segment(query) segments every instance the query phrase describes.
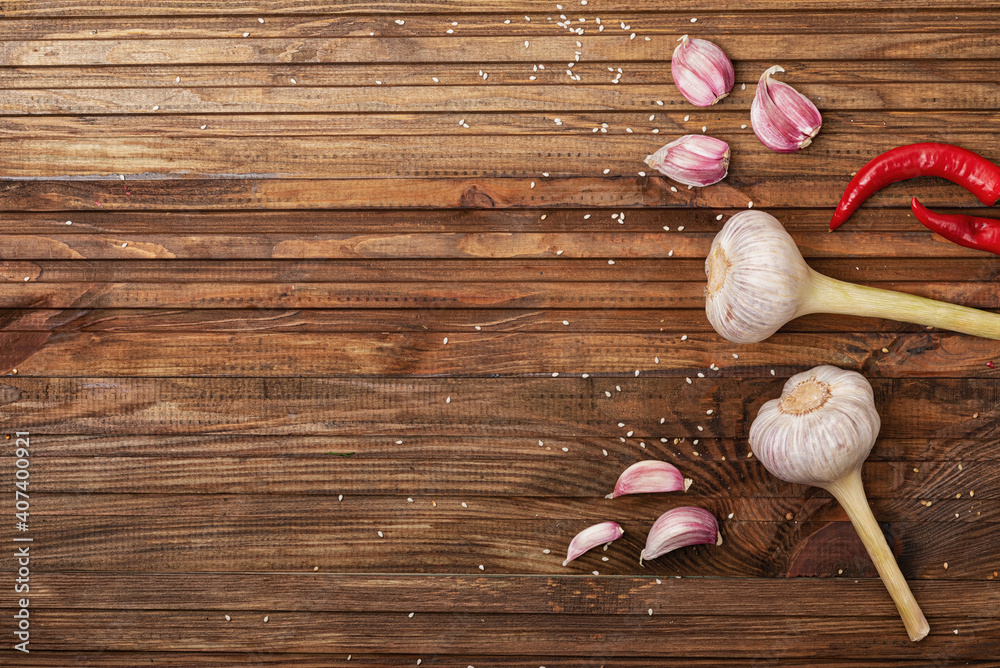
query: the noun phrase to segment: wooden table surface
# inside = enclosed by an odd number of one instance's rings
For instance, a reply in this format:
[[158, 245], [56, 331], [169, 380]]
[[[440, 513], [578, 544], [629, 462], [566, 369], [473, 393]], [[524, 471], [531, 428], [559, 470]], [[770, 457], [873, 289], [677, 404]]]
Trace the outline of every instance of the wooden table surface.
[[[942, 210], [986, 210], [955, 184], [927, 178], [888, 187], [833, 235], [826, 223], [851, 174], [880, 151], [916, 141], [950, 141], [1000, 161], [1000, 16], [994, 2], [595, 0], [400, 1], [1, 0], [0, 10], [0, 421], [6, 434], [30, 432], [30, 522], [21, 533], [14, 528], [15, 439], [3, 449], [3, 666], [548, 666], [1000, 666], [1000, 410], [998, 342], [886, 321], [821, 315], [797, 319], [761, 345], [731, 345], [713, 332], [704, 315], [704, 257], [724, 219], [752, 204], [780, 218], [814, 268], [838, 278], [998, 310], [1000, 259], [934, 237], [908, 213], [911, 194]], [[825, 492], [779, 482], [748, 456], [746, 436], [756, 409], [791, 375], [820, 363], [855, 369], [870, 378], [884, 424], [863, 474], [872, 506], [932, 628], [926, 640], [912, 644], [846, 515]], [[757, 78], [773, 63], [822, 110], [825, 125], [810, 148], [788, 156], [767, 151], [747, 126]], [[669, 54], [682, 33], [715, 40], [735, 61], [737, 87], [720, 105], [702, 110], [684, 102], [669, 76]], [[675, 137], [704, 131], [731, 143], [730, 176], [716, 186], [689, 190], [649, 171], [642, 158]], [[680, 504], [703, 506], [719, 517], [724, 544], [683, 549], [639, 566], [638, 555], [653, 519]], [[652, 457], [672, 462], [694, 481], [689, 493], [604, 499], [625, 466]], [[16, 546], [30, 545], [30, 655], [14, 651]], [[622, 523], [624, 538], [562, 567], [566, 546], [576, 531], [604, 519]]]

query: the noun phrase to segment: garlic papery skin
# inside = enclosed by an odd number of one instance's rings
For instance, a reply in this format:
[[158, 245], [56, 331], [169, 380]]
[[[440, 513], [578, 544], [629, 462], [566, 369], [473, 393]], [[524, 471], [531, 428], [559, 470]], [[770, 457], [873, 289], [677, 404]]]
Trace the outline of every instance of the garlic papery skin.
[[929, 631], [929, 626], [898, 567], [882, 531], [872, 513], [866, 498], [861, 479], [862, 464], [872, 449], [880, 428], [880, 419], [875, 407], [873, 390], [867, 380], [859, 373], [830, 366], [820, 366], [791, 377], [785, 384], [780, 397], [764, 403], [750, 428], [749, 441], [753, 453], [769, 472], [787, 482], [817, 486], [830, 492], [844, 508], [863, 542], [896, 606], [911, 640], [921, 640]]
[[884, 318], [941, 328], [991, 339], [1000, 339], [1000, 315], [903, 293], [852, 284], [827, 277], [809, 268], [791, 237], [774, 217], [761, 210], [745, 210], [731, 217], [714, 239], [706, 263], [706, 314], [714, 329], [727, 340], [737, 343], [753, 343], [763, 341], [791, 319], [813, 313], [829, 313]]
[[646, 544], [640, 555], [640, 564], [643, 560], [654, 559], [673, 550], [696, 544], [709, 544], [722, 545], [722, 539], [715, 517], [708, 511], [697, 507], [687, 506], [672, 509], [662, 514], [653, 524], [647, 536]]
[[730, 147], [725, 141], [706, 135], [685, 135], [662, 147], [652, 154], [647, 156], [643, 162], [670, 178], [685, 185], [703, 187], [719, 182], [727, 176], [730, 157]]
[[673, 52], [671, 62], [671, 71], [674, 82], [682, 96], [689, 102], [700, 107], [709, 107], [728, 95], [734, 85], [735, 80], [733, 64], [722, 49], [712, 42], [701, 39], [691, 39], [686, 34], [677, 40], [680, 42]]
[[644, 460], [636, 463], [628, 467], [619, 477], [612, 494], [607, 494], [606, 498], [615, 498], [623, 495], [645, 493], [661, 493], [679, 491], [687, 491], [693, 480], [683, 477], [680, 471], [670, 463], [654, 460]]
[[561, 563], [564, 567], [571, 561], [577, 558], [594, 547], [609, 543], [620, 538], [625, 532], [617, 522], [609, 521], [591, 526], [578, 533], [571, 541], [568, 547], [566, 559]]
[[785, 71], [779, 66], [773, 66], [764, 72], [759, 81], [751, 108], [751, 123], [754, 132], [764, 145], [775, 152], [795, 152], [809, 145], [822, 126], [822, 115], [811, 101], [788, 84], [771, 78], [774, 73]]

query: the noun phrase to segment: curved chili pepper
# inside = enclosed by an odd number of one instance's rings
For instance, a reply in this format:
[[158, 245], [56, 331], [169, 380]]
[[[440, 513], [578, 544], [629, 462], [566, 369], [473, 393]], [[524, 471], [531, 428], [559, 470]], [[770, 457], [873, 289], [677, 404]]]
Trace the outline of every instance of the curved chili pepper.
[[974, 152], [957, 146], [941, 143], [917, 143], [896, 148], [877, 156], [857, 172], [845, 191], [831, 220], [830, 227], [831, 231], [841, 225], [866, 199], [885, 186], [899, 181], [924, 175], [942, 177], [966, 188], [984, 204], [991, 206], [1000, 198], [1000, 167]]
[[918, 220], [925, 226], [949, 241], [967, 247], [1000, 254], [1000, 219], [954, 214], [941, 214], [928, 209], [918, 202], [916, 196], [911, 199], [911, 209]]

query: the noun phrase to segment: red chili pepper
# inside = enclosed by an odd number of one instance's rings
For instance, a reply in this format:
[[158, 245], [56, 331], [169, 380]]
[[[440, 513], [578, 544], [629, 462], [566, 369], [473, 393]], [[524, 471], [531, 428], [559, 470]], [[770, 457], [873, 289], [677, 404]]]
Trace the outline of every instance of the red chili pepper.
[[944, 178], [964, 187], [986, 205], [991, 206], [1000, 198], [1000, 167], [976, 153], [957, 146], [941, 143], [917, 143], [893, 149], [876, 157], [863, 167], [852, 179], [844, 193], [831, 220], [830, 230], [836, 229], [869, 197], [887, 185], [903, 180], [920, 176], [936, 176]]
[[967, 247], [1000, 254], [1000, 219], [973, 216], [957, 214], [953, 215], [937, 213], [924, 207], [914, 196], [911, 201], [911, 207], [915, 216], [923, 225], [951, 242]]

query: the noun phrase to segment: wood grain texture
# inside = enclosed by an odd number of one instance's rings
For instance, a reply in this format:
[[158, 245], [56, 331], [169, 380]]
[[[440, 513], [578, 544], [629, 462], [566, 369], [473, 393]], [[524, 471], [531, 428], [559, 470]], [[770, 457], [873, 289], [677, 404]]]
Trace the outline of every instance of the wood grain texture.
[[[0, 648], [2, 666], [179, 666], [715, 667], [969, 666], [999, 668], [1000, 344], [881, 319], [815, 315], [797, 319], [760, 345], [736, 346], [715, 335], [704, 314], [705, 256], [724, 220], [750, 206], [776, 214], [814, 268], [835, 278], [1000, 311], [1000, 260], [935, 237], [909, 214], [912, 195], [941, 211], [996, 216], [955, 183], [925, 177], [887, 187], [831, 235], [828, 216], [854, 171], [883, 150], [914, 141], [949, 141], [1000, 161], [999, 14], [989, 0], [624, 1], [454, 0], [372, 3], [314, 0], [0, 0], [0, 376], [0, 480], [16, 479], [16, 431], [30, 431], [31, 586], [31, 654]], [[862, 473], [874, 513], [932, 627], [929, 638], [912, 644], [844, 510], [824, 491], [780, 482], [749, 455], [748, 425], [788, 376], [822, 363], [858, 370], [872, 381], [883, 427]], [[808, 150], [771, 154], [754, 136], [748, 112], [760, 73], [773, 64], [822, 110], [824, 127]], [[717, 106], [687, 105], [673, 84], [669, 60], [679, 34], [712, 39], [734, 59], [736, 86]], [[681, 133], [723, 137], [733, 149], [729, 176], [716, 186], [689, 190], [651, 171], [641, 159]], [[662, 511], [697, 505], [717, 516], [724, 541], [637, 562], [650, 526]], [[604, 498], [624, 468], [647, 458], [671, 462], [693, 481], [687, 493]], [[622, 539], [562, 566], [563, 551], [577, 530], [609, 519], [626, 528]], [[21, 604], [5, 586], [4, 609]]]

